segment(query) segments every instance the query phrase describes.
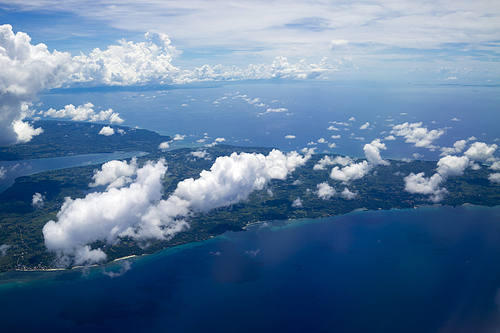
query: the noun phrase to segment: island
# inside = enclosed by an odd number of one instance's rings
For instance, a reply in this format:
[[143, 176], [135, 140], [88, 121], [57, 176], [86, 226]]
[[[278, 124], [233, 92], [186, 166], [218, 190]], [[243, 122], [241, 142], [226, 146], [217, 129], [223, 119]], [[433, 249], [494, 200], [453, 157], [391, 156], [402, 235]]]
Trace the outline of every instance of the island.
[[[314, 166], [326, 156], [334, 158], [336, 154], [313, 154], [306, 163], [297, 168], [284, 179], [272, 179], [263, 190], [253, 191], [246, 200], [229, 206], [192, 214], [188, 221], [190, 227], [166, 241], [151, 239], [146, 247], [129, 237], [124, 237], [116, 244], [108, 244], [104, 241], [97, 241], [89, 245], [92, 249], [101, 248], [108, 257], [103, 264], [122, 258], [151, 254], [170, 247], [205, 240], [228, 231], [241, 233], [249, 224], [265, 221], [309, 219], [326, 217], [348, 213], [357, 210], [413, 209], [423, 205], [433, 204], [426, 195], [412, 194], [405, 190], [404, 177], [411, 173], [432, 175], [436, 168], [436, 161], [408, 161], [388, 160], [387, 165], [378, 165], [366, 176], [349, 182], [349, 189], [356, 195], [351, 197], [336, 196], [329, 198], [321, 198], [316, 194], [318, 184], [327, 182], [341, 191], [346, 185], [330, 178], [330, 168], [314, 171]], [[42, 126], [45, 132], [28, 143], [0, 148], [0, 160], [18, 160], [117, 151], [141, 151], [149, 154], [137, 157], [137, 164], [142, 165], [148, 161], [164, 159], [168, 169], [163, 180], [163, 197], [167, 198], [176, 188], [178, 183], [189, 178], [197, 179], [203, 170], [209, 170], [217, 157], [228, 156], [234, 153], [256, 153], [266, 155], [273, 150], [269, 147], [245, 147], [222, 145], [164, 150], [158, 148], [162, 142], [169, 142], [172, 138], [149, 131], [118, 126], [110, 126], [117, 132], [112, 136], [98, 135], [103, 125], [96, 124], [58, 121], [38, 121], [34, 126]], [[15, 184], [0, 194], [0, 247], [0, 271], [15, 270], [45, 270], [57, 268], [55, 254], [46, 250], [42, 229], [48, 221], [55, 220], [66, 198], [83, 198], [91, 190], [89, 186], [99, 165], [88, 165], [44, 172], [16, 179]], [[479, 163], [480, 168], [467, 168], [461, 176], [448, 178], [443, 185], [448, 192], [439, 204], [453, 206], [466, 204], [492, 206], [500, 204], [500, 185], [487, 180], [492, 171]], [[34, 193], [41, 193], [44, 198], [43, 206], [35, 207], [32, 203]], [[194, 158], [193, 153], [201, 150], [206, 158]]]

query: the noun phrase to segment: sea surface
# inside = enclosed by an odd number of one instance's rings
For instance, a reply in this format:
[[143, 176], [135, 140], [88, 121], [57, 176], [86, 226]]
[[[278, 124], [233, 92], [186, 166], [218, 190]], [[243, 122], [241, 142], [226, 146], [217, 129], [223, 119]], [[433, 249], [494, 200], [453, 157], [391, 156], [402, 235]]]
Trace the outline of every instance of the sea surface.
[[[286, 151], [315, 147], [319, 153], [324, 151], [356, 157], [363, 157], [363, 146], [375, 139], [388, 137], [393, 125], [406, 123], [422, 123], [429, 131], [443, 129], [446, 133], [433, 143], [434, 146], [451, 147], [456, 141], [473, 137], [490, 144], [500, 139], [500, 86], [426, 85], [377, 83], [322, 82], [291, 82], [279, 83], [266, 81], [266, 83], [212, 83], [202, 87], [198, 85], [182, 87], [137, 88], [129, 90], [96, 91], [76, 90], [60, 91], [40, 96], [40, 105], [35, 110], [61, 109], [70, 104], [77, 106], [89, 102], [94, 104], [96, 112], [111, 108], [125, 120], [122, 125], [152, 130], [164, 135], [185, 135], [185, 140], [176, 142], [172, 147], [209, 144], [217, 138], [226, 139], [223, 143], [247, 146], [274, 147]], [[416, 153], [419, 159], [439, 160], [440, 150], [415, 147], [400, 136], [395, 140], [385, 141], [387, 148], [383, 153], [384, 158], [413, 158]], [[330, 143], [336, 143], [336, 148], [328, 148]], [[369, 122], [366, 129], [359, 128]], [[324, 144], [317, 141], [324, 138]], [[200, 144], [197, 140], [206, 140]]]
[[430, 206], [414, 210], [366, 211], [317, 220], [279, 221], [256, 224], [241, 232], [230, 232], [206, 241], [174, 248], [148, 257], [119, 261], [108, 267], [58, 272], [12, 272], [0, 274], [0, 320], [3, 332], [347, 332], [496, 332], [500, 326], [500, 207], [490, 208], [469, 206], [453, 207]]
[[[252, 225], [242, 232], [229, 232], [209, 240], [165, 250], [154, 255], [125, 259], [104, 267], [47, 272], [9, 272], [0, 274], [0, 323], [2, 332], [388, 332], [498, 332], [500, 326], [500, 206], [491, 208], [470, 206], [451, 207], [429, 206], [411, 210], [361, 211], [326, 219], [291, 221], [271, 221]], [[268, 82], [258, 84], [236, 83], [170, 88], [97, 91], [93, 90], [57, 91], [40, 96], [37, 111], [92, 102], [97, 110], [111, 108], [125, 119], [123, 125], [148, 129], [167, 135], [184, 134], [185, 140], [173, 143], [173, 147], [202, 146], [222, 137], [228, 144], [274, 147], [287, 151], [316, 147], [318, 152], [327, 151], [356, 157], [363, 156], [363, 145], [374, 139], [388, 136], [393, 124], [420, 122], [429, 129], [445, 129], [445, 134], [434, 143], [442, 147], [451, 147], [455, 141], [475, 136], [478, 140], [491, 144], [498, 141], [500, 118], [498, 87], [447, 85], [373, 84], [355, 85], [341, 82], [293, 83], [279, 84]], [[382, 157], [398, 159], [407, 158], [439, 159], [439, 149], [418, 148], [399, 137], [386, 143]], [[335, 141], [336, 147], [327, 147]]]

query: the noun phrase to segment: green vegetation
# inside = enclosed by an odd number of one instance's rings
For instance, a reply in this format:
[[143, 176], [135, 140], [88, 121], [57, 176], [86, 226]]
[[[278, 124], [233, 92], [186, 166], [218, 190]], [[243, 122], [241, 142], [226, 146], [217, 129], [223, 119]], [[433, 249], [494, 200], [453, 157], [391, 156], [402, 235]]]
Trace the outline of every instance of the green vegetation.
[[[435, 172], [436, 163], [423, 161], [405, 162], [391, 161], [390, 165], [376, 167], [369, 175], [345, 185], [330, 178], [330, 168], [324, 171], [312, 170], [314, 166], [324, 155], [314, 155], [303, 167], [297, 169], [285, 180], [272, 180], [265, 190], [253, 192], [246, 201], [232, 206], [213, 210], [207, 214], [198, 214], [190, 218], [190, 229], [177, 235], [170, 241], [151, 241], [146, 249], [133, 239], [125, 238], [117, 245], [108, 245], [103, 242], [92, 244], [93, 248], [100, 247], [106, 252], [109, 261], [131, 255], [150, 254], [165, 248], [206, 239], [224, 232], [242, 230], [247, 224], [259, 221], [325, 217], [347, 213], [357, 209], [373, 210], [399, 208], [412, 208], [419, 205], [431, 204], [427, 196], [410, 194], [404, 190], [404, 177], [410, 173], [425, 172], [428, 177]], [[46, 172], [18, 178], [13, 186], [0, 195], [0, 244], [11, 245], [0, 258], [0, 271], [15, 269], [41, 269], [51, 267], [55, 257], [45, 249], [42, 228], [50, 220], [54, 220], [66, 197], [76, 198], [84, 197], [95, 170], [101, 166], [86, 166]], [[164, 181], [164, 198], [174, 191], [178, 183], [187, 178], [197, 178], [202, 170], [209, 170], [216, 157], [229, 155], [233, 152], [242, 152], [267, 154], [271, 148], [248, 148], [228, 146], [217, 146], [205, 149], [213, 159], [195, 159], [188, 154], [195, 149], [179, 149], [162, 153], [156, 148], [160, 142], [165, 141], [165, 137], [155, 139], [154, 134], [140, 133], [146, 138], [150, 138], [148, 142], [129, 141], [133, 149], [151, 152], [148, 156], [139, 158], [139, 163], [164, 157], [168, 165], [168, 171]], [[490, 206], [500, 204], [500, 185], [488, 182], [489, 170], [484, 166], [479, 170], [466, 169], [465, 174], [459, 177], [451, 177], [442, 185], [450, 192], [440, 204], [453, 206], [467, 203]], [[337, 195], [325, 201], [317, 197], [317, 184], [327, 182], [339, 192], [347, 187], [358, 195], [349, 201]], [[44, 205], [36, 210], [30, 205], [34, 192], [42, 193], [46, 199]], [[90, 140], [90, 144], [74, 149], [79, 153], [92, 152], [90, 146], [99, 144]], [[8, 148], [23, 156], [34, 157], [21, 151], [30, 145], [24, 145], [25, 148]], [[78, 129], [89, 124], [66, 124], [62, 127]], [[292, 203], [299, 197], [303, 207], [293, 207]], [[50, 148], [43, 145], [38, 149], [51, 155]], [[128, 134], [134, 132], [126, 128]], [[76, 147], [74, 142], [69, 146]]]
[[27, 143], [4, 147], [0, 147], [0, 160], [5, 161], [57, 157], [72, 155], [104, 153], [111, 153], [117, 151], [134, 151], [155, 152], [160, 143], [172, 140], [167, 136], [163, 136], [151, 131], [141, 129], [137, 129], [113, 125], [108, 125], [115, 130], [115, 134], [111, 136], [106, 136], [98, 134], [104, 125], [95, 123], [82, 123], [66, 121], [38, 121], [33, 124], [34, 128], [41, 127], [45, 131]]

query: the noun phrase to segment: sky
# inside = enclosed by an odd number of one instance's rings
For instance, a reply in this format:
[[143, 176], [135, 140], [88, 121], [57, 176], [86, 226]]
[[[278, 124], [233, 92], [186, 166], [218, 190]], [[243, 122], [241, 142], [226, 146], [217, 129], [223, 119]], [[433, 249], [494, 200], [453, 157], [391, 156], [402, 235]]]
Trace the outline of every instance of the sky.
[[0, 31], [0, 78], [1, 88], [0, 144], [26, 141], [41, 133], [22, 120], [30, 115], [30, 106], [38, 92], [60, 87], [89, 86], [118, 86], [183, 84], [201, 81], [282, 79], [305, 80], [383, 80], [424, 83], [499, 85], [500, 3], [496, 1], [365, 1], [358, 2], [336, 1], [159, 1], [129, 1], [19, 0], [15, 2], [0, 0], [0, 16], [2, 24]]
[[[277, 1], [203, 1], [199, 0], [165, 1], [152, 0], [134, 1], [18, 0], [14, 2], [0, 0], [0, 145], [27, 142], [44, 131], [32, 125], [37, 94], [56, 88], [88, 87], [181, 85], [207, 81], [264, 80], [328, 80], [356, 82], [385, 81], [420, 84], [453, 84], [497, 87], [500, 83], [500, 2], [496, 1]], [[169, 199], [161, 200], [161, 180], [167, 169], [164, 161], [151, 161], [143, 166], [116, 161], [104, 165], [89, 186], [107, 186], [78, 199], [67, 198], [58, 215], [58, 221], [48, 221], [43, 230], [46, 247], [57, 254], [63, 265], [99, 262], [105, 259], [105, 253], [99, 249], [92, 250], [87, 244], [99, 238], [113, 244], [121, 237], [168, 239], [188, 227], [186, 219], [192, 212], [204, 212], [244, 200], [251, 191], [262, 189], [271, 179], [285, 179], [295, 168], [304, 164], [313, 152], [306, 150], [301, 153], [275, 151], [266, 156], [258, 154], [235, 154], [215, 160], [211, 170], [202, 172], [199, 178], [182, 181]], [[407, 143], [444, 152], [434, 174], [412, 173], [404, 178], [406, 192], [429, 196], [431, 202], [440, 202], [448, 191], [443, 185], [448, 177], [461, 176], [466, 168], [480, 167], [474, 161], [490, 163], [493, 171], [500, 170], [499, 158], [493, 155], [498, 148], [496, 144], [480, 142], [474, 137], [464, 138], [445, 148], [435, 146], [435, 141], [445, 134], [445, 129], [429, 129], [421, 122], [394, 124], [383, 140], [388, 141], [404, 138]], [[350, 182], [363, 177], [388, 162], [381, 157], [381, 152], [387, 149], [386, 144], [378, 138], [363, 146], [365, 161], [323, 159], [316, 169], [331, 168], [330, 178], [342, 185], [336, 189], [327, 182], [318, 185], [316, 195], [325, 200], [339, 195], [352, 200], [356, 194], [347, 187]], [[45, 112], [45, 116], [83, 121], [108, 121], [114, 125], [125, 121], [111, 108], [99, 111], [91, 102], [76, 106], [69, 104], [59, 110], [51, 108]], [[35, 192], [32, 206], [37, 207], [43, 204], [43, 195]], [[113, 128], [105, 125], [99, 135], [115, 135]], [[288, 109], [268, 107], [267, 113], [283, 113]], [[500, 182], [500, 173], [495, 173], [490, 182]], [[333, 122], [331, 131], [346, 124]], [[368, 130], [371, 125], [367, 121], [358, 128]], [[94, 220], [98, 224], [88, 225], [86, 220]], [[7, 171], [0, 169], [0, 178]], [[231, 174], [220, 170], [235, 170]]]

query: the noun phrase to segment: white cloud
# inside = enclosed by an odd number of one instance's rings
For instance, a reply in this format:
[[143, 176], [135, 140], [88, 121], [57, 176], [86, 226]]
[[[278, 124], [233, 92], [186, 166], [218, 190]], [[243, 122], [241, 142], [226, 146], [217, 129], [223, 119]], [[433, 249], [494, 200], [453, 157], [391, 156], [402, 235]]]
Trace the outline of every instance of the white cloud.
[[392, 135], [390, 135], [386, 137], [385, 136], [384, 140], [391, 141], [396, 140], [396, 138]]
[[[162, 159], [156, 163], [149, 162], [139, 169], [134, 169], [136, 178], [128, 187], [116, 188], [110, 188], [104, 192], [96, 192], [87, 194], [84, 198], [74, 199], [67, 197], [60, 211], [57, 215], [57, 222], [51, 220], [42, 228], [46, 247], [57, 254], [61, 265], [66, 266], [72, 263], [76, 265], [92, 263], [104, 260], [106, 256], [100, 248], [91, 250], [88, 244], [97, 240], [104, 240], [112, 245], [118, 242], [120, 236], [126, 235], [140, 239], [151, 234], [153, 229], [157, 238], [169, 239], [176, 230], [186, 227], [183, 222], [176, 223], [176, 227], [171, 229], [168, 223], [159, 224], [157, 220], [145, 219], [150, 213], [152, 204], [161, 199], [163, 190], [161, 179], [167, 169]], [[113, 170], [105, 170], [95, 178], [99, 178], [105, 173], [109, 175], [114, 172], [116, 177], [124, 174]], [[179, 205], [179, 210], [171, 211], [185, 213]], [[109, 177], [107, 181], [112, 181], [114, 177]], [[122, 163], [122, 167], [131, 167]], [[176, 215], [167, 215], [171, 217]]]
[[74, 56], [73, 61], [80, 65], [80, 70], [75, 74], [76, 81], [85, 82], [91, 82], [92, 84], [119, 85], [123, 86], [140, 84], [154, 81], [157, 83], [175, 83], [175, 78], [181, 71], [176, 67], [171, 64], [173, 57], [180, 53], [171, 44], [169, 37], [165, 34], [151, 31], [145, 34], [146, 42], [133, 43], [132, 41], [120, 40], [118, 45], [109, 46], [104, 52], [97, 48], [87, 55]]
[[500, 173], [493, 173], [489, 175], [488, 178], [492, 183], [499, 183], [500, 185]]
[[31, 204], [34, 208], [38, 209], [42, 207], [43, 207], [45, 199], [45, 196], [44, 196], [40, 193], [37, 192], [33, 195]]
[[121, 124], [124, 120], [120, 117], [118, 113], [113, 112], [111, 108], [105, 111], [103, 110], [98, 113], [95, 113], [93, 103], [88, 102], [83, 105], [76, 107], [72, 104], [66, 105], [64, 109], [56, 110], [51, 108], [43, 113], [44, 117], [63, 118], [70, 118], [74, 121], [84, 121], [89, 120], [90, 122], [103, 121], [109, 120], [111, 124], [112, 123]]
[[437, 171], [445, 180], [449, 176], [459, 176], [463, 175], [464, 170], [468, 167], [469, 163], [469, 157], [465, 156], [460, 157], [449, 155], [440, 159], [437, 163], [438, 169], [437, 167]]
[[458, 140], [460, 141], [456, 141], [453, 145], [453, 147], [442, 147], [441, 149], [442, 153], [439, 155], [442, 156], [450, 154], [456, 154], [462, 152], [462, 151], [465, 147], [468, 141], [469, 140]]
[[350, 119], [349, 117], [349, 121], [356, 121], [355, 117], [351, 117]]
[[433, 130], [429, 131], [427, 127], [423, 127], [421, 122], [417, 123], [411, 123], [405, 122], [405, 123], [393, 126], [393, 128], [390, 133], [399, 136], [403, 136], [408, 143], [414, 143], [415, 147], [435, 148], [432, 143], [446, 133], [444, 129]]
[[196, 150], [198, 151], [193, 151], [188, 154], [194, 157], [207, 160], [210, 160], [210, 156], [208, 152], [205, 150]]
[[339, 169], [339, 167], [335, 167], [331, 170], [330, 177], [333, 179], [341, 181], [345, 183], [354, 180], [359, 179], [363, 177], [371, 170], [371, 166], [365, 161], [359, 163], [350, 165]]
[[483, 142], [474, 142], [467, 151], [463, 153], [472, 160], [476, 161], [480, 161], [493, 162], [497, 160], [497, 158], [493, 157], [493, 153], [495, 152], [498, 147], [496, 144], [489, 145]]
[[332, 135], [331, 138], [334, 139], [338, 139], [342, 137], [339, 135]]
[[[497, 161], [493, 163], [490, 167], [491, 169], [496, 171], [500, 171], [500, 161]], [[1, 171], [0, 169], [0, 173], [1, 175]]]
[[266, 112], [264, 113], [277, 113], [288, 112], [288, 109], [286, 108], [268, 108]]
[[459, 119], [455, 117], [455, 118], [450, 119], [453, 121], [454, 121], [458, 122], [462, 120], [460, 119]]
[[217, 138], [216, 137], [215, 142], [219, 143], [224, 142], [227, 140], [224, 138]]
[[378, 165], [388, 165], [391, 164], [387, 161], [383, 160], [380, 154], [380, 150], [385, 150], [387, 149], [385, 145], [385, 144], [380, 142], [380, 139], [375, 139], [369, 144], [365, 144], [364, 148], [363, 148], [365, 156], [370, 164], [375, 166]]
[[45, 44], [31, 45], [31, 39], [27, 34], [20, 32], [14, 33], [10, 24], [0, 25], [0, 144], [11, 144], [17, 142], [27, 142], [35, 135], [42, 133], [41, 129], [35, 129], [29, 124], [22, 121], [30, 112], [27, 104], [34, 100], [38, 91], [59, 86], [65, 81], [72, 71], [71, 58], [69, 54], [56, 51], [50, 53]]
[[106, 191], [112, 188], [119, 188], [123, 187], [127, 184], [132, 183], [132, 179], [131, 177], [137, 173], [137, 160], [135, 157], [131, 159], [130, 164], [125, 161], [118, 161], [116, 160], [110, 161], [102, 165], [101, 170], [95, 170], [93, 178], [94, 182], [88, 185], [92, 187], [107, 185]]
[[380, 149], [385, 150], [386, 148], [385, 144], [380, 142], [380, 139], [374, 139], [370, 144], [365, 144], [364, 148], [365, 157], [369, 160], [358, 163], [345, 166], [341, 169], [338, 167], [334, 167], [331, 171], [330, 177], [333, 179], [348, 183], [349, 181], [359, 179], [363, 177], [369, 172], [371, 171], [374, 166], [381, 165], [389, 165], [389, 162], [382, 159], [380, 155]]
[[303, 207], [302, 200], [299, 198], [298, 198], [294, 200], [292, 204], [292, 207], [295, 208], [301, 208]]
[[425, 173], [424, 172], [416, 174], [412, 173], [408, 176], [404, 178], [405, 182], [405, 190], [411, 193], [416, 193], [420, 194], [431, 195], [430, 199], [434, 202], [438, 202], [442, 200], [446, 194], [447, 190], [443, 188], [439, 188], [440, 184], [444, 181], [440, 174], [436, 173], [431, 178], [425, 178]]
[[186, 135], [175, 134], [174, 138], [172, 139], [175, 141], [180, 141], [185, 139]]
[[363, 125], [359, 127], [361, 128], [358, 129], [365, 130], [363, 129], [368, 129], [370, 125], [369, 122], [367, 122]]
[[261, 154], [239, 154], [234, 153], [229, 156], [218, 157], [209, 171], [202, 171], [198, 179], [187, 179], [179, 183], [173, 195], [189, 202], [192, 210], [206, 212], [214, 208], [231, 205], [246, 199], [249, 194], [255, 190], [262, 189], [267, 182], [272, 179], [285, 179], [288, 174], [294, 171], [296, 167], [303, 165], [309, 159], [308, 155], [304, 157], [295, 152], [290, 153], [286, 155], [277, 150], [273, 150], [269, 155], [265, 156]]
[[157, 146], [159, 147], [157, 148], [161, 150], [164, 151], [170, 148], [170, 141], [166, 141], [159, 144], [161, 145]]
[[100, 131], [98, 134], [101, 135], [107, 136], [111, 136], [115, 134], [114, 129], [108, 126], [104, 126]]
[[217, 158], [209, 171], [203, 170], [197, 180], [191, 178], [180, 182], [172, 195], [167, 200], [161, 200], [163, 193], [162, 179], [167, 169], [163, 158], [155, 163], [149, 161], [142, 168], [138, 168], [135, 159], [129, 163], [116, 161], [106, 162], [101, 170], [95, 173], [94, 182], [89, 186], [102, 185], [109, 185], [104, 192], [94, 192], [87, 194], [84, 198], [72, 199], [68, 197], [57, 215], [58, 222], [50, 221], [42, 228], [47, 250], [57, 253], [60, 266], [89, 264], [105, 260], [106, 256], [102, 249], [91, 249], [88, 244], [98, 240], [103, 240], [110, 244], [115, 244], [123, 237], [127, 236], [142, 241], [150, 239], [169, 239], [189, 226], [185, 219], [193, 212], [207, 212], [215, 208], [231, 205], [246, 199], [252, 191], [262, 189], [270, 179], [283, 179], [309, 159], [310, 155], [303, 156], [295, 152], [284, 154], [276, 149], [266, 155], [241, 153]]
[[460, 157], [448, 155], [440, 159], [437, 163], [437, 172], [429, 178], [425, 178], [424, 172], [416, 174], [412, 173], [404, 179], [405, 181], [405, 190], [411, 193], [430, 195], [430, 200], [434, 202], [440, 202], [449, 191], [439, 186], [450, 176], [461, 176], [466, 168], [469, 166], [469, 158], [465, 156]]
[[340, 193], [343, 198], [347, 200], [351, 200], [354, 199], [357, 195], [357, 193], [355, 193], [351, 192], [348, 188], [344, 188], [344, 190]]
[[7, 169], [5, 167], [1, 166], [0, 169], [0, 179], [5, 179], [6, 177]]
[[328, 146], [330, 149], [338, 147], [337, 146], [337, 144], [335, 143], [329, 143]]
[[285, 138], [288, 139], [294, 139], [297, 137], [294, 135], [286, 135]]
[[327, 200], [336, 195], [337, 193], [335, 189], [328, 184], [328, 182], [324, 182], [317, 185], [317, 187], [318, 189], [316, 193], [320, 199]]
[[443, 80], [458, 80], [458, 78], [456, 77], [448, 77]]
[[[40, 134], [43, 133], [43, 129], [39, 127], [40, 128], [34, 128], [28, 123], [21, 120], [17, 120], [12, 123], [12, 127], [15, 132], [17, 135], [17, 143], [25, 143], [31, 141], [34, 135], [35, 136]], [[0, 141], [1, 139], [1, 134], [0, 136]]]
[[328, 156], [324, 156], [315, 166], [314, 164], [313, 170], [325, 170], [326, 166], [338, 164], [345, 166], [350, 164], [354, 162], [353, 161], [350, 157], [346, 156], [347, 157], [336, 156], [335, 158], [331, 158]]

